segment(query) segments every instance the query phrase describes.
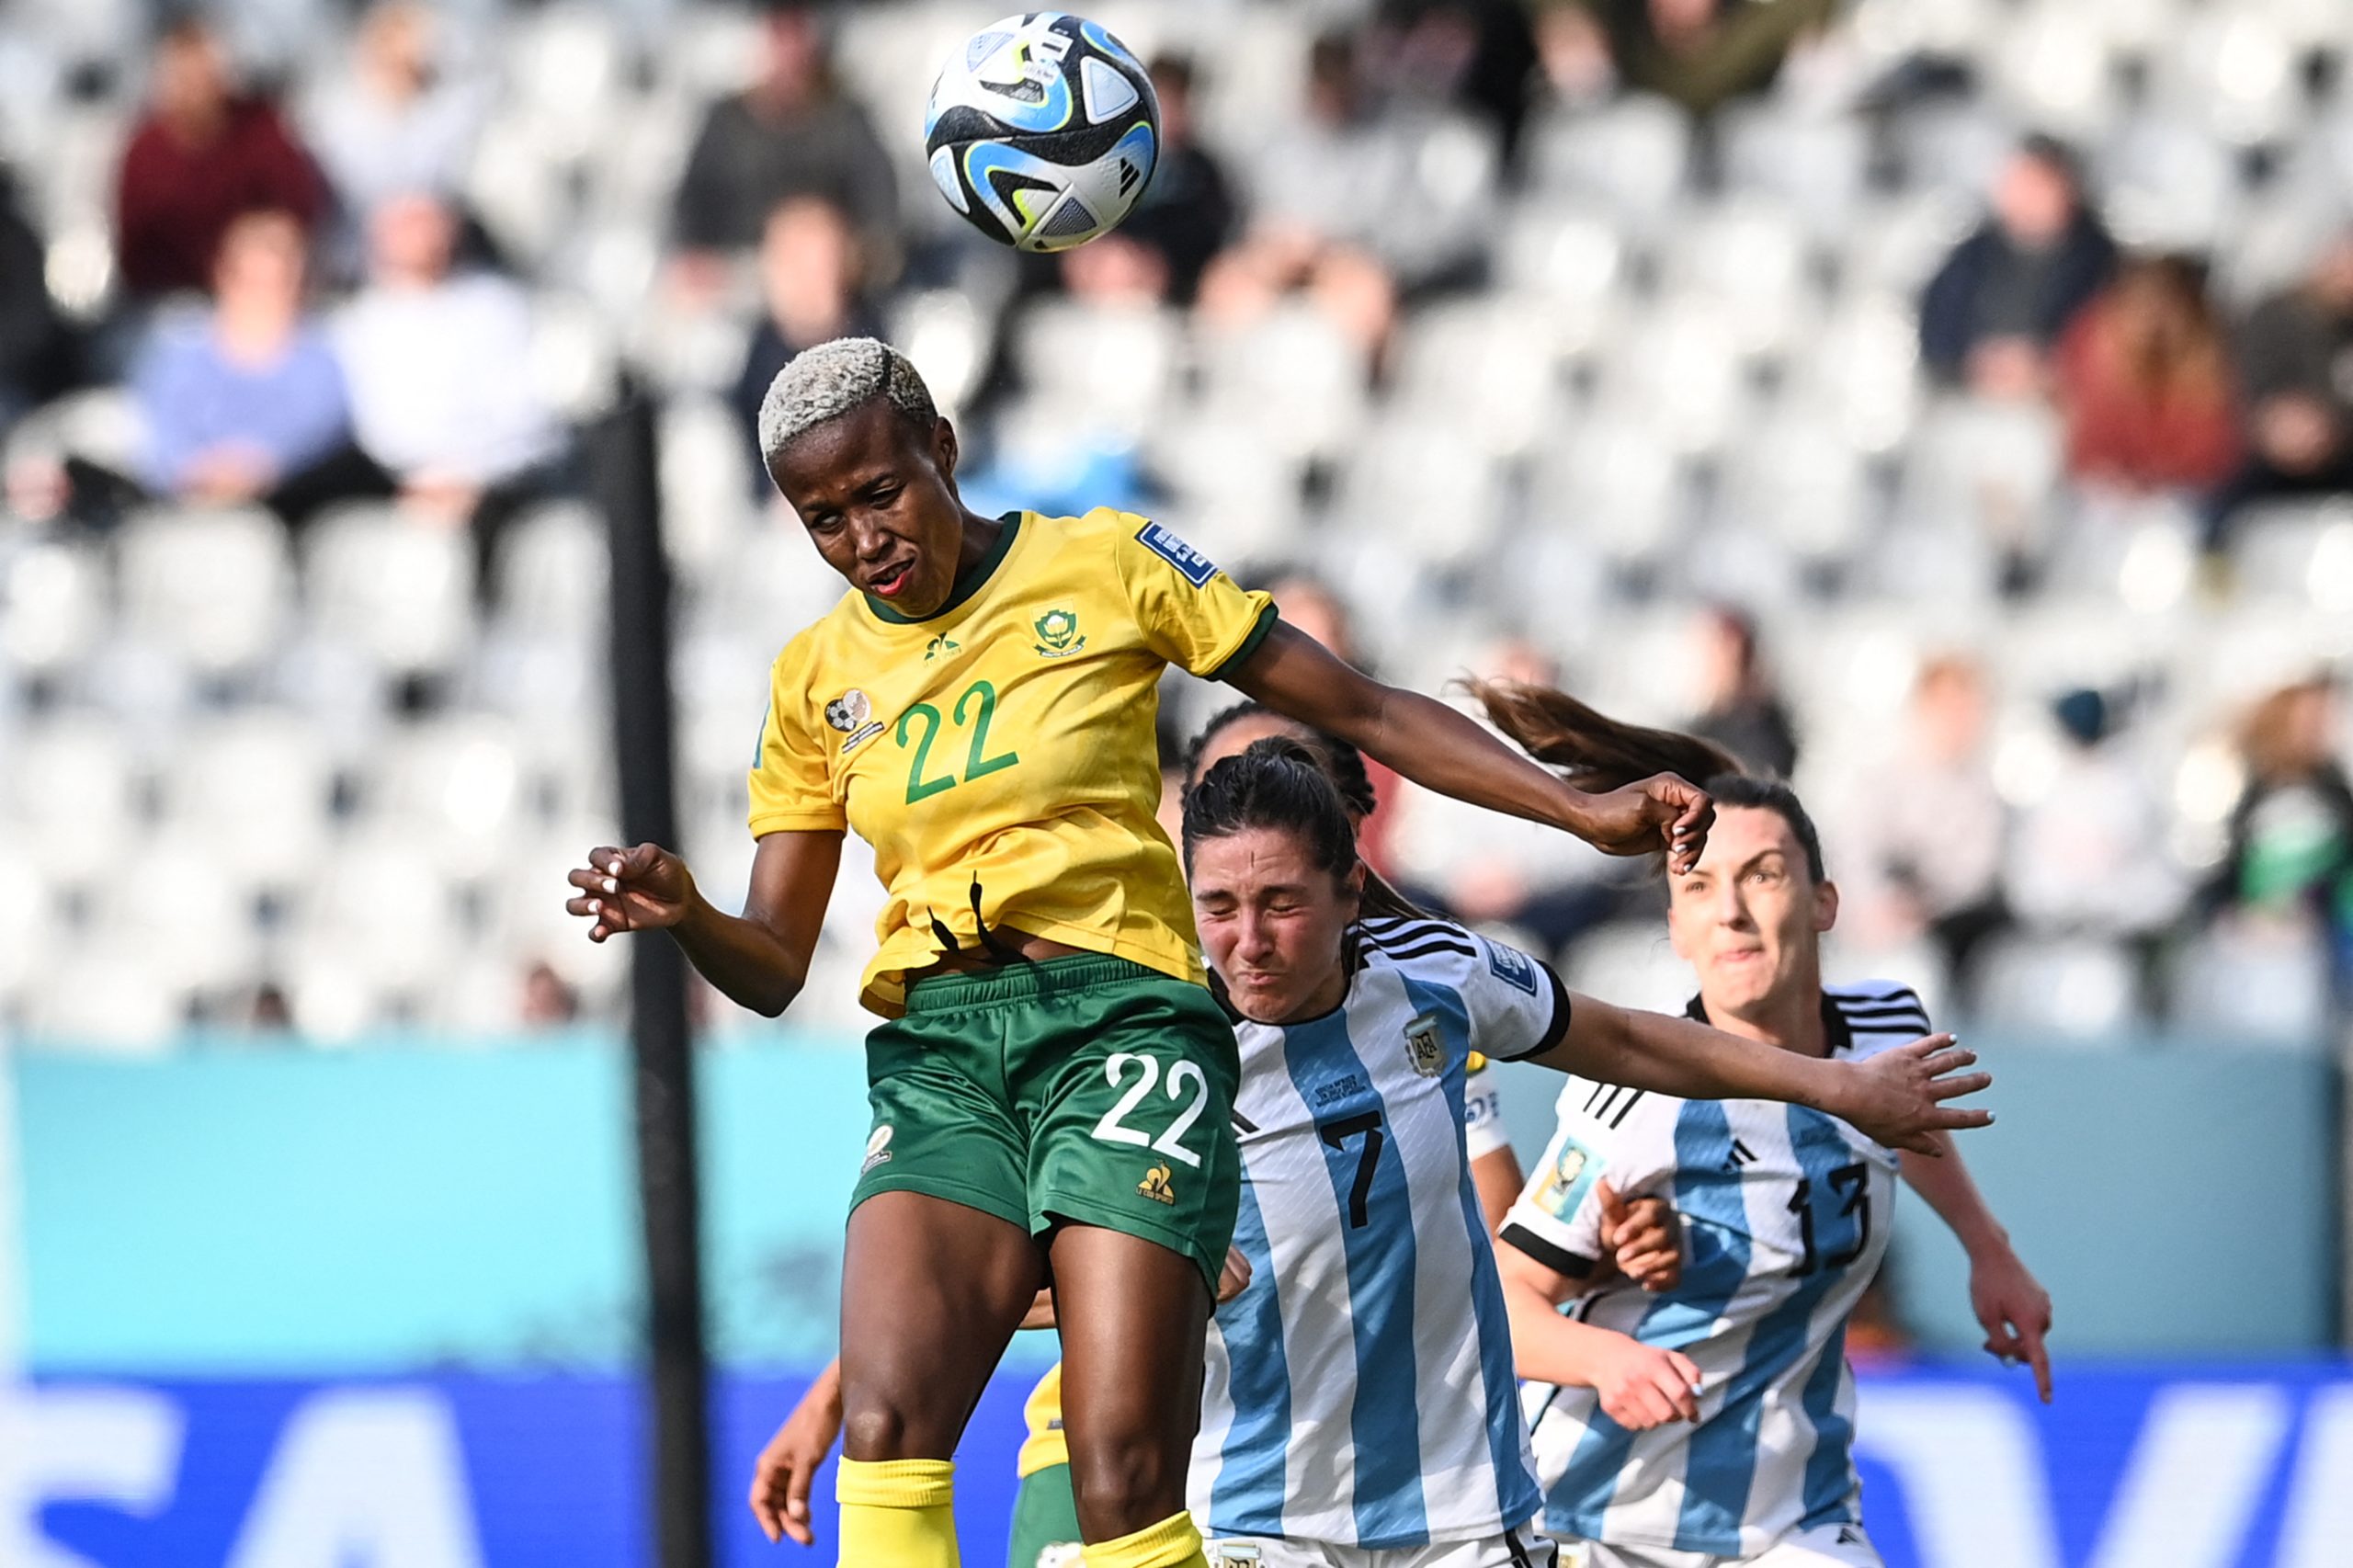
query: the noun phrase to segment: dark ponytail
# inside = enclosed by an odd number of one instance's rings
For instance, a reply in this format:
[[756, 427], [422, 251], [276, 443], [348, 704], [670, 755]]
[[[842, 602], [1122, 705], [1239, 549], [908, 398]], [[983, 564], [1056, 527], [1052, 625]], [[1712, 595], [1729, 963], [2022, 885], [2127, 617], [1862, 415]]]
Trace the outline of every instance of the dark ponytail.
[[[1252, 744], [1251, 751], [1280, 738], [1319, 769], [1337, 794], [1355, 827], [1371, 815], [1379, 803], [1360, 749], [1338, 736], [1291, 719], [1253, 699], [1229, 706], [1213, 716], [1189, 744], [1184, 759], [1188, 804], [1195, 783], [1199, 781], [1199, 763], [1211, 742], [1222, 731], [1245, 719], [1274, 716], [1301, 733], [1293, 737], [1268, 737]], [[1359, 904], [1367, 917], [1421, 919], [1428, 915], [1368, 864]], [[1189, 811], [1187, 817], [1187, 859], [1189, 867], [1191, 839]]]
[[1662, 773], [1675, 774], [1707, 790], [1719, 806], [1767, 809], [1782, 817], [1799, 841], [1816, 883], [1827, 878], [1817, 828], [1792, 789], [1784, 781], [1748, 775], [1734, 756], [1708, 741], [1677, 732], [1635, 725], [1609, 718], [1568, 694], [1541, 685], [1473, 680], [1465, 683], [1496, 727], [1533, 757], [1560, 770], [1570, 784], [1590, 792], [1606, 792]]
[[1311, 748], [1289, 737], [1270, 736], [1253, 743], [1244, 753], [1220, 760], [1185, 793], [1183, 810], [1183, 848], [1188, 872], [1199, 844], [1256, 829], [1280, 830], [1298, 836], [1312, 864], [1339, 881], [1358, 865], [1354, 829], [1346, 806]]

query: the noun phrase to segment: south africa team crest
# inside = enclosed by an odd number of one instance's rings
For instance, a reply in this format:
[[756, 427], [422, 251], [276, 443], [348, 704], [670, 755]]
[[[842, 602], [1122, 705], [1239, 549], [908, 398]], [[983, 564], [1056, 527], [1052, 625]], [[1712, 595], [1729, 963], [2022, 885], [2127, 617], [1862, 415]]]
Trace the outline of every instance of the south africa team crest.
[[1086, 638], [1079, 633], [1076, 615], [1069, 610], [1058, 608], [1047, 611], [1033, 621], [1033, 628], [1038, 640], [1034, 649], [1040, 656], [1046, 658], [1063, 658], [1083, 652], [1086, 645]]

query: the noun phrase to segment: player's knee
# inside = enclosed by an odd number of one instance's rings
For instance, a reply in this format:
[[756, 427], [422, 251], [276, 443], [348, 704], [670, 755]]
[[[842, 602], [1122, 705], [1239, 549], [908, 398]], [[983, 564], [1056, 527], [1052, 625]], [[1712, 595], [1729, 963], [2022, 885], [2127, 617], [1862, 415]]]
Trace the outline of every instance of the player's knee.
[[1124, 1534], [1148, 1527], [1183, 1509], [1188, 1454], [1167, 1451], [1164, 1445], [1137, 1439], [1092, 1444], [1085, 1453], [1077, 1442], [1072, 1443], [1071, 1477], [1079, 1516], [1099, 1533]]
[[909, 1423], [906, 1413], [891, 1402], [874, 1399], [845, 1400], [842, 1443], [845, 1457], [866, 1462], [920, 1457], [908, 1451]]

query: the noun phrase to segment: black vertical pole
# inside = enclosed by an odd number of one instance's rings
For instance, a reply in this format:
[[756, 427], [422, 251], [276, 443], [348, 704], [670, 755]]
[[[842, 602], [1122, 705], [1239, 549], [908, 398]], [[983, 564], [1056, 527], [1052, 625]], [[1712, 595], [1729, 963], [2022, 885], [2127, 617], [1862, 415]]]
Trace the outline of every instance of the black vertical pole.
[[[630, 939], [634, 1109], [646, 1279], [655, 1517], [659, 1568], [708, 1568], [711, 1561], [706, 1354], [699, 1243], [693, 1071], [684, 957], [665, 937]], [[630, 391], [591, 435], [591, 478], [608, 523], [610, 561], [610, 662], [623, 844], [652, 842], [676, 848], [667, 561], [662, 540], [654, 407], [642, 394]]]

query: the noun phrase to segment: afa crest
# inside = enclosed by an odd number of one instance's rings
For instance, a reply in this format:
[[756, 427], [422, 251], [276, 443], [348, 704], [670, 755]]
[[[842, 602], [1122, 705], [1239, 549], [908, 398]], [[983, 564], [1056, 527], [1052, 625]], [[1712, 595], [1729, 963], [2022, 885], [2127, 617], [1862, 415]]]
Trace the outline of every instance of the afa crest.
[[1078, 632], [1077, 617], [1067, 609], [1052, 609], [1039, 616], [1032, 623], [1038, 640], [1035, 650], [1041, 657], [1060, 659], [1084, 651], [1087, 640]]
[[1410, 1062], [1417, 1074], [1426, 1077], [1437, 1076], [1444, 1065], [1444, 1042], [1436, 1013], [1425, 1012], [1415, 1016], [1404, 1028], [1404, 1039]]

